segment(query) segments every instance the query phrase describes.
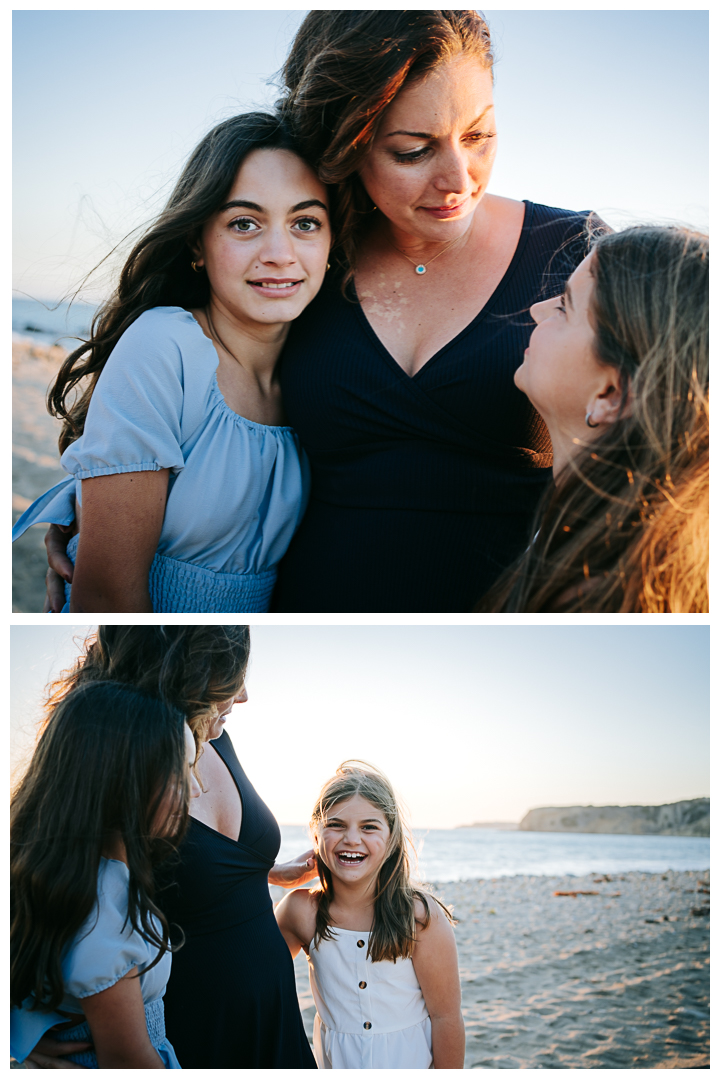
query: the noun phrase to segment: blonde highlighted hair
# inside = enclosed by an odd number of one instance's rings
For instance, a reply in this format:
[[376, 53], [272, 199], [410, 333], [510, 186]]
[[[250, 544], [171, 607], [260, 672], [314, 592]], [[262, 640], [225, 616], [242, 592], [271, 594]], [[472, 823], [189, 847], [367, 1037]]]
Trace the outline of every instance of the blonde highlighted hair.
[[590, 268], [594, 281], [590, 315], [595, 329], [594, 350], [599, 363], [616, 367], [627, 414], [578, 451], [542, 501], [528, 550], [476, 610], [518, 612], [699, 613], [708, 611], [709, 513], [709, 428], [708, 405], [709, 345], [709, 243], [707, 235], [681, 227], [640, 226], [601, 236], [594, 244]]
[[[356, 795], [363, 797], [383, 814], [390, 830], [385, 859], [377, 876], [372, 931], [369, 938], [368, 954], [373, 962], [412, 957], [418, 926], [423, 929], [430, 917], [429, 891], [412, 882], [411, 865], [412, 839], [401, 807], [389, 780], [382, 772], [366, 762], [354, 759], [341, 763], [333, 777], [324, 784], [312, 813], [310, 825], [314, 831], [331, 818], [336, 807]], [[318, 854], [316, 859], [320, 888], [317, 892], [316, 930], [313, 941], [317, 948], [321, 940], [330, 940], [332, 936], [329, 911], [334, 895], [332, 874]], [[415, 908], [418, 900], [424, 909], [424, 919], [416, 919]], [[436, 897], [432, 898], [452, 922], [450, 912]]]

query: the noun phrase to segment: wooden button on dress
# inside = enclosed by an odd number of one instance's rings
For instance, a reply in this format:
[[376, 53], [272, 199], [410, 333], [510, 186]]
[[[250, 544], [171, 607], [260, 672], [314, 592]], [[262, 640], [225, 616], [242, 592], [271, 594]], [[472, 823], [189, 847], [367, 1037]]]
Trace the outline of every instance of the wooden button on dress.
[[364, 989], [367, 987], [367, 983], [365, 981], [361, 981], [360, 983], [359, 981], [359, 988]]
[[362, 947], [365, 945], [365, 941], [361, 939], [357, 941], [357, 945], [358, 947]]
[[372, 1023], [367, 1021], [366, 1021], [363, 1026], [366, 1029], [371, 1029], [372, 1027]]

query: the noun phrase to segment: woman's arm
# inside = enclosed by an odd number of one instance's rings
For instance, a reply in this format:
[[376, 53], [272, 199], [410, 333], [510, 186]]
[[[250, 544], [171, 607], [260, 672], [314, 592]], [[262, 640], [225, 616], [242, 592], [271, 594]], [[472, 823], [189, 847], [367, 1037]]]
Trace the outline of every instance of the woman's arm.
[[271, 869], [268, 875], [268, 884], [280, 886], [284, 888], [296, 888], [310, 881], [317, 876], [314, 850], [305, 851], [301, 856], [282, 864], [278, 863]]
[[83, 480], [80, 536], [72, 586], [70, 612], [152, 612], [148, 583], [148, 575], [161, 533], [166, 503], [169, 469], [114, 474]]
[[93, 1048], [93, 1044], [89, 1042], [66, 1042], [53, 1038], [51, 1032], [41, 1038], [24, 1061], [24, 1068], [29, 1069], [37, 1068], [82, 1069], [85, 1067], [67, 1059], [66, 1055], [79, 1053]]
[[125, 976], [108, 989], [82, 999], [83, 1009], [92, 1034], [99, 1068], [148, 1068], [152, 1069], [165, 1068], [161, 1058], [152, 1045], [148, 1034], [144, 1006], [139, 979], [134, 977], [137, 973], [137, 968], [132, 968]]
[[274, 909], [275, 916], [279, 927], [293, 958], [298, 955], [300, 949], [307, 949], [315, 931], [315, 905], [307, 890], [300, 889], [284, 896]]
[[[428, 897], [430, 916], [424, 929], [418, 926], [418, 938], [412, 958], [414, 967], [431, 1020], [433, 1063], [435, 1069], [463, 1069], [465, 1050], [465, 1033], [461, 1010], [461, 994], [456, 944], [452, 926], [438, 905]], [[424, 918], [424, 909], [418, 904], [415, 917]]]

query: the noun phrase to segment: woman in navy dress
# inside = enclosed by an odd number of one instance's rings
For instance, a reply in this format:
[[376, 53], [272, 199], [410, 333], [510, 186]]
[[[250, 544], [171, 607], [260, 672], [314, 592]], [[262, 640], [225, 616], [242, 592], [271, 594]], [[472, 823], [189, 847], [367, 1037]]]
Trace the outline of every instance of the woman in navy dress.
[[527, 543], [536, 505], [551, 476], [552, 450], [546, 426], [512, 381], [533, 328], [528, 309], [548, 286], [556, 291], [584, 256], [587, 215], [487, 195], [497, 138], [493, 111], [491, 43], [486, 23], [476, 11], [312, 11], [301, 26], [285, 67], [287, 103], [309, 159], [325, 181], [335, 185], [340, 214], [340, 253], [321, 293], [293, 325], [282, 359], [281, 380], [286, 413], [311, 461], [312, 483], [310, 505], [282, 563], [272, 605], [276, 611], [467, 612]]
[[[169, 921], [173, 943], [185, 942], [173, 955], [172, 972], [165, 995], [166, 1032], [182, 1068], [316, 1068], [315, 1060], [306, 1037], [297, 998], [292, 959], [274, 917], [268, 882], [286, 887], [302, 884], [316, 875], [311, 850], [287, 864], [274, 863], [281, 843], [278, 824], [243, 772], [223, 725], [234, 704], [245, 701], [244, 676], [250, 649], [247, 626], [172, 626], [101, 626], [86, 653], [56, 684], [49, 704], [54, 705], [76, 685], [109, 678], [160, 694], [182, 710], [201, 748], [196, 766], [204, 793], [193, 804], [188, 832], [179, 849], [179, 859], [162, 866], [156, 874], [156, 902]], [[58, 1055], [86, 1051], [88, 1044], [63, 1043], [47, 1037], [38, 1044], [30, 1059], [41, 1067], [57, 1067]], [[64, 1060], [60, 1067], [76, 1067]]]

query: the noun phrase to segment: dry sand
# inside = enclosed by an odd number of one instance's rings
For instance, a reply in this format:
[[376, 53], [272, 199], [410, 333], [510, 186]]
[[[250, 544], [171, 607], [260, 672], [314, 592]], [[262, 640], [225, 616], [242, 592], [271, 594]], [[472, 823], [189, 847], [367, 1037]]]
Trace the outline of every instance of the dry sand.
[[[12, 354], [13, 380], [13, 480], [12, 488], [13, 523], [35, 498], [68, 475], [60, 465], [57, 444], [60, 424], [46, 412], [45, 393], [66, 354], [61, 348], [14, 341]], [[44, 578], [47, 567], [44, 543], [45, 525], [36, 525], [29, 530], [13, 546], [13, 612], [41, 612], [45, 594]]]
[[[466, 1068], [709, 1068], [709, 915], [692, 913], [709, 907], [709, 874], [670, 872], [663, 874], [628, 873], [611, 879], [583, 878], [514, 877], [436, 885], [433, 891], [454, 907], [466, 1029]], [[311, 1038], [314, 1013], [304, 954], [295, 961], [298, 991], [307, 1033]], [[574, 889], [598, 894], [561, 898], [553, 893]]]

